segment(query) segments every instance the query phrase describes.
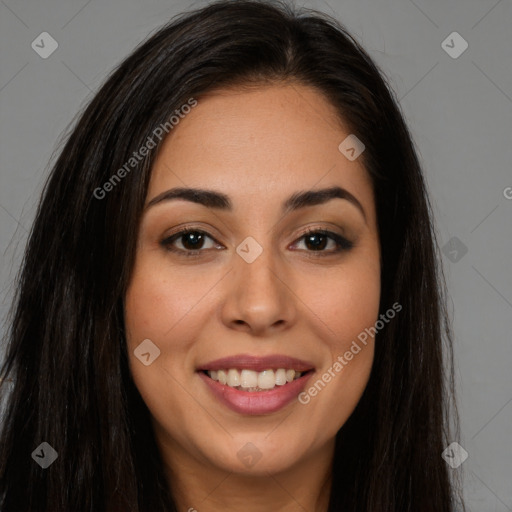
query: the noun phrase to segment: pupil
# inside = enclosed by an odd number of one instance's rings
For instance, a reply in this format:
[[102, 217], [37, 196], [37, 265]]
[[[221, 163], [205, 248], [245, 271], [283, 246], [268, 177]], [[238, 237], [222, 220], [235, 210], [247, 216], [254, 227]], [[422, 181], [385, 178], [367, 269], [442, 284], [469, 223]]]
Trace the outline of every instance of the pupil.
[[[191, 250], [198, 249], [198, 245], [196, 244], [202, 245], [203, 239], [203, 235], [199, 233], [195, 232], [191, 232], [191, 233], [184, 235], [183, 234], [182, 240], [184, 247]], [[191, 247], [187, 246], [187, 244], [193, 245]]]
[[[308, 248], [310, 248], [308, 244], [312, 244], [314, 251], [316, 248], [316, 250], [325, 248], [326, 237], [320, 234], [317, 234], [313, 235], [307, 236], [306, 240], [306, 244]], [[315, 243], [314, 241], [315, 237], [317, 239], [321, 237], [322, 241], [318, 243], [319, 242]]]

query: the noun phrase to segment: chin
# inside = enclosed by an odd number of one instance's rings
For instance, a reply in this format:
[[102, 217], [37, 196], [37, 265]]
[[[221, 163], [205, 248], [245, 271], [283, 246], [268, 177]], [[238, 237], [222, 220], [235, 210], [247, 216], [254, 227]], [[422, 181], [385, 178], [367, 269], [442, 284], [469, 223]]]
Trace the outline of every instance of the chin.
[[252, 435], [236, 436], [228, 443], [224, 442], [217, 445], [223, 447], [220, 453], [209, 455], [211, 462], [222, 470], [242, 475], [250, 475], [256, 477], [285, 472], [299, 463], [305, 457], [304, 448], [299, 438], [291, 443], [288, 438], [288, 443], [276, 436], [271, 441], [268, 431]]

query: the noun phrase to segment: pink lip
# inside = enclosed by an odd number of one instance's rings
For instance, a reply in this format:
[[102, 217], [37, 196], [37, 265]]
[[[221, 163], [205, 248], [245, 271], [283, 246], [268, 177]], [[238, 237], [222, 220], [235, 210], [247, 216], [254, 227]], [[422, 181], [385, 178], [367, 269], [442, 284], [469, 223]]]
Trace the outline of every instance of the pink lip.
[[244, 354], [232, 356], [221, 358], [198, 367], [199, 370], [226, 370], [231, 368], [242, 369], [247, 369], [259, 372], [270, 369], [293, 369], [302, 372], [308, 371], [314, 369], [313, 365], [306, 361], [284, 355], [254, 356]]
[[[219, 382], [212, 379], [202, 371], [198, 371], [199, 375], [218, 399], [229, 408], [237, 413], [251, 415], [260, 415], [273, 413], [283, 408], [301, 393], [313, 372], [309, 372], [295, 380], [282, 386], [276, 386], [273, 390], [257, 392], [241, 391]], [[240, 366], [229, 366], [232, 367], [240, 368]]]

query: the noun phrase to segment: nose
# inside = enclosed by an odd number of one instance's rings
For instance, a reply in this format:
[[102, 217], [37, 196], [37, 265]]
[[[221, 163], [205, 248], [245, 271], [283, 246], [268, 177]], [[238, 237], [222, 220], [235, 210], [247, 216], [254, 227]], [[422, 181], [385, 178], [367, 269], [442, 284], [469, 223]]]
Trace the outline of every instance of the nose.
[[297, 298], [292, 290], [289, 273], [277, 260], [271, 250], [265, 250], [250, 264], [238, 255], [234, 255], [233, 269], [228, 276], [222, 311], [222, 320], [229, 328], [259, 336], [266, 336], [278, 331], [289, 329], [297, 319]]

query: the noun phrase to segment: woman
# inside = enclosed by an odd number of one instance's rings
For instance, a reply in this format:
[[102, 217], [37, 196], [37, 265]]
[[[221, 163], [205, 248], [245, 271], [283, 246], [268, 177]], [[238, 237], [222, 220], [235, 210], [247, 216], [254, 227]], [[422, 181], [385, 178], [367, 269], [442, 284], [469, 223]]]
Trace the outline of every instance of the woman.
[[296, 13], [284, 4], [249, 1], [221, 2], [182, 16], [155, 33], [118, 67], [88, 106], [72, 132], [46, 184], [22, 267], [3, 377], [16, 379], [7, 408], [0, 447], [2, 510], [134, 510], [228, 510], [393, 511], [453, 511], [458, 496], [440, 452], [450, 443], [448, 406], [453, 395], [452, 372], [446, 385], [443, 373], [443, 339], [450, 369], [451, 345], [428, 197], [414, 146], [392, 93], [372, 60], [338, 23], [317, 12]]

